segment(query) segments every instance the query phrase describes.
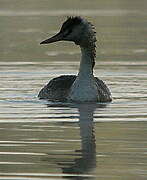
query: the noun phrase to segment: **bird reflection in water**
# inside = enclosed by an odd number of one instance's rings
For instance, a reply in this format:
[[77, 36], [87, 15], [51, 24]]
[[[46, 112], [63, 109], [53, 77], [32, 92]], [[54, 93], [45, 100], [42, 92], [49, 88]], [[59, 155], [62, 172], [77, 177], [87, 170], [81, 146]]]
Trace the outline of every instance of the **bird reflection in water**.
[[75, 150], [75, 154], [71, 154], [75, 156], [79, 156], [73, 160], [69, 162], [69, 159], [65, 159], [56, 163], [62, 170], [63, 174], [65, 174], [66, 175], [62, 177], [64, 178], [77, 180], [94, 179], [95, 177], [92, 172], [93, 172], [96, 167], [96, 145], [95, 138], [94, 123], [93, 118], [94, 120], [94, 112], [96, 109], [103, 108], [107, 105], [105, 104], [79, 104], [75, 105], [75, 108], [78, 108], [79, 114], [79, 125], [80, 129], [81, 145], [81, 149], [79, 150]]

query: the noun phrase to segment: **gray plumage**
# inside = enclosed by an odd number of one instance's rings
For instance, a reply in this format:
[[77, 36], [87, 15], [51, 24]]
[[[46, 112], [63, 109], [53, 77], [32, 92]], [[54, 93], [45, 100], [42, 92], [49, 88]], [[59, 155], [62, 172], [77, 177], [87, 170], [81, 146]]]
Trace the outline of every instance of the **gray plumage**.
[[[41, 99], [46, 99], [52, 101], [59, 101], [64, 102], [68, 101], [68, 98], [67, 98], [71, 87], [75, 80], [77, 76], [75, 75], [64, 75], [55, 78], [50, 81], [49, 82], [46, 86], [44, 86], [39, 93], [38, 97]], [[98, 98], [99, 102], [108, 102], [112, 101], [111, 94], [109, 89], [103, 81], [96, 77], [95, 78], [95, 79], [97, 86], [99, 96]]]
[[93, 75], [93, 69], [95, 64], [96, 50], [96, 34], [94, 26], [91, 23], [84, 19], [80, 17], [69, 17], [63, 24], [60, 31], [54, 36], [40, 43], [41, 44], [46, 44], [55, 42], [60, 41], [71, 41], [80, 46], [82, 55], [81, 58], [80, 66], [78, 75], [66, 75], [55, 78], [50, 81], [39, 93], [38, 97], [41, 99], [47, 99], [51, 101], [70, 101], [75, 102], [73, 101], [80, 102], [110, 102], [112, 99], [111, 94], [109, 89], [103, 81]]

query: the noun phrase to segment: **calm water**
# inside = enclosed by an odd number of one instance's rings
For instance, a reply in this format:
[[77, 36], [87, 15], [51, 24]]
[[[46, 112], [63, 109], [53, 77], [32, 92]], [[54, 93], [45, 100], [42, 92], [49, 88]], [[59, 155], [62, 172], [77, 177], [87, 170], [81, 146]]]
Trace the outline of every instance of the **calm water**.
[[[62, 180], [68, 179], [83, 180], [87, 179], [102, 180], [147, 180], [147, 35], [147, 0], [135, 1], [126, 0], [122, 1], [116, 0], [91, 2], [87, 0], [83, 1], [76, 0], [72, 3], [66, 0], [61, 3], [57, 0], [51, 1], [28, 0], [24, 1], [14, 0], [0, 0], [0, 37], [1, 41], [0, 46], [1, 51], [0, 60], [0, 179], [15, 180]], [[109, 104], [85, 104], [81, 105], [73, 104], [64, 104], [60, 103], [56, 104], [46, 101], [38, 100], [37, 95], [40, 89], [52, 78], [64, 74], [73, 74], [77, 73], [79, 64], [80, 54], [79, 48], [72, 43], [62, 42], [45, 46], [40, 46], [39, 42], [57, 32], [66, 15], [77, 14], [86, 17], [96, 25], [98, 42], [97, 59], [95, 70], [95, 75], [104, 80], [109, 86], [113, 95], [113, 102]]]

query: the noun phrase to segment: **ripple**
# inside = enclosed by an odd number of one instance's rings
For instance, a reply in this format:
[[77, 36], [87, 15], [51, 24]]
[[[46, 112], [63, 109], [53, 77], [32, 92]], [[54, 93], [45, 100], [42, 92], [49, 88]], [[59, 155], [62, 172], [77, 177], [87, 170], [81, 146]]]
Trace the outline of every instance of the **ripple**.
[[135, 53], [146, 53], [147, 51], [147, 49], [137, 49], [132, 51]]
[[41, 32], [41, 29], [33, 28], [30, 28], [26, 29], [19, 29], [18, 32], [21, 33], [32, 33]]
[[91, 16], [125, 16], [129, 14], [133, 14], [146, 15], [147, 13], [145, 11], [129, 10], [115, 9], [107, 10], [103, 10], [85, 9], [79, 9], [74, 10], [72, 9], [66, 10], [68, 9], [58, 10], [40, 11], [41, 10], [35, 11], [31, 11], [25, 10], [27, 11], [20, 10], [22, 11], [14, 10], [15, 11], [4, 9], [6, 10], [0, 10], [0, 16], [59, 16], [72, 15], [76, 14], [74, 15]]
[[[7, 9], [1, 8], [0, 11], [2, 34], [2, 50], [0, 65], [0, 179], [38, 180], [89, 179], [118, 179], [131, 177], [135, 177], [139, 179], [146, 178], [147, 154], [146, 150], [147, 144], [147, 109], [147, 91], [146, 30], [146, 20], [147, 12], [143, 3], [139, 1], [133, 4], [129, 1], [124, 3], [122, 0], [120, 4], [113, 0], [110, 7], [107, 2], [95, 1], [95, 3], [101, 6], [94, 6], [100, 9], [90, 9], [93, 5], [87, 9], [80, 9], [80, 3], [75, 10], [71, 9], [46, 9], [44, 2], [37, 0], [35, 10], [30, 10], [35, 6], [31, 1], [27, 10], [26, 2], [13, 2], [12, 7], [10, 0], [7, 0]], [[97, 61], [94, 71], [95, 75], [108, 84], [112, 92], [113, 98], [113, 102], [108, 104], [101, 104], [91, 105], [87, 104], [81, 105], [62, 103], [54, 103], [38, 99], [37, 95], [40, 89], [52, 78], [65, 74], [77, 74], [78, 66], [79, 62], [77, 58], [80, 54], [78, 50], [71, 48], [68, 44], [64, 46], [58, 45], [40, 48], [38, 44], [43, 33], [48, 31], [49, 36], [55, 33], [56, 20], [68, 15], [74, 15], [79, 15], [92, 17], [99, 32], [99, 39], [98, 46], [101, 46], [99, 50]], [[87, 6], [93, 2], [88, 2]], [[61, 56], [63, 60], [56, 56]], [[47, 26], [48, 22], [51, 26]]]
[[[49, 56], [65, 55], [67, 54], [68, 55], [72, 55], [79, 54], [79, 51], [48, 51], [44, 53]], [[64, 61], [63, 63], [65, 63]]]
[[[41, 176], [42, 177], [59, 177], [63, 176], [63, 174], [59, 174], [58, 172], [58, 174], [46, 173], [0, 173], [0, 176], [4, 175], [9, 176], [21, 176], [19, 177], [24, 176], [37, 177]], [[66, 177], [70, 176], [68, 177], [96, 177], [94, 175], [84, 174], [68, 174], [64, 173], [64, 176]]]
[[32, 156], [39, 156], [37, 155], [41, 156], [43, 155], [43, 156], [47, 154], [41, 153], [37, 153], [23, 152], [0, 152], [0, 155], [10, 155], [8, 154], [13, 155], [32, 155], [30, 156], [34, 155]]

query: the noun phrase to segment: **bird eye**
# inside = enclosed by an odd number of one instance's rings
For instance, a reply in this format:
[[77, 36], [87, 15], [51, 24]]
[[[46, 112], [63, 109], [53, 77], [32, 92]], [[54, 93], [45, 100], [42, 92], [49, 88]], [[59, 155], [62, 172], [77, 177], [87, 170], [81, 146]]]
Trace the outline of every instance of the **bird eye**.
[[68, 32], [68, 34], [72, 33], [72, 29], [69, 29]]
[[66, 30], [63, 34], [65, 35], [63, 35], [64, 37], [67, 36], [71, 33], [72, 33], [72, 29], [70, 29]]

